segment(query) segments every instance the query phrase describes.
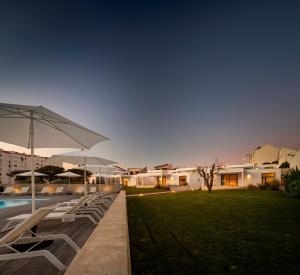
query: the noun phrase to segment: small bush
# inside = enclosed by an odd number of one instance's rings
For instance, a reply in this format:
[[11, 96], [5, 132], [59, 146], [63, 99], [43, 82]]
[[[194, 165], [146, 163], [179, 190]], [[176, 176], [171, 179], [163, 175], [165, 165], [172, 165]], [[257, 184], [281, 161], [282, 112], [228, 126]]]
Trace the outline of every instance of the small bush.
[[286, 182], [288, 183], [293, 181], [297, 179], [300, 179], [300, 171], [297, 167], [296, 169], [291, 169], [286, 177]]
[[267, 185], [267, 189], [270, 190], [278, 191], [280, 187], [280, 181], [278, 180], [274, 180], [272, 183], [268, 184]]
[[166, 187], [161, 186], [163, 185], [157, 184], [158, 185], [154, 186], [154, 188], [159, 189], [166, 189]]
[[249, 186], [248, 184], [246, 188], [248, 189], [246, 190], [256, 190], [257, 188], [257, 186], [253, 184], [249, 184]]
[[294, 198], [300, 198], [300, 171], [297, 167], [296, 169], [292, 169], [286, 177], [285, 182], [286, 182], [285, 187], [285, 192], [289, 197]]
[[286, 193], [289, 197], [294, 198], [300, 198], [300, 179], [296, 179], [292, 181], [286, 183], [285, 190]]
[[260, 190], [269, 190], [278, 191], [280, 188], [280, 181], [276, 180], [272, 181], [274, 182], [268, 183], [261, 183], [257, 185], [257, 188]]
[[257, 188], [260, 190], [266, 190], [267, 188], [267, 184], [265, 183], [261, 183], [257, 185]]

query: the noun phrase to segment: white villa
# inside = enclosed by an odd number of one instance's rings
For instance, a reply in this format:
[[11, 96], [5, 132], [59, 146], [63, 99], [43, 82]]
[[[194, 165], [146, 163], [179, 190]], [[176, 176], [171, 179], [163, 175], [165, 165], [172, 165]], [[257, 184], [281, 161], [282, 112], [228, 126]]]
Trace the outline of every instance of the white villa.
[[[205, 188], [203, 178], [198, 173], [195, 166], [190, 168], [182, 168], [162, 170], [150, 170], [145, 173], [140, 173], [136, 175], [120, 175], [121, 180], [123, 185], [135, 187], [139, 188], [152, 187], [159, 185], [163, 187], [184, 186], [184, 189], [191, 189], [193, 190], [201, 188]], [[243, 188], [250, 184], [256, 185], [262, 183], [270, 183], [276, 180], [281, 181], [282, 169], [278, 168], [277, 164], [264, 165], [244, 164], [242, 165], [230, 165], [226, 166], [221, 170], [218, 173], [215, 177], [214, 187], [220, 189], [233, 187], [237, 188], [239, 187]]]

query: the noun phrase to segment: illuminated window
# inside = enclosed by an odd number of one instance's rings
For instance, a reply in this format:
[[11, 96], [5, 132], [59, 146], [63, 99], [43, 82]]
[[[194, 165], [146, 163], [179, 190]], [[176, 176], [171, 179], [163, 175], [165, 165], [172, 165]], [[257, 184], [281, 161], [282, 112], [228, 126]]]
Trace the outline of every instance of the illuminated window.
[[262, 176], [262, 181], [263, 185], [264, 183], [269, 184], [274, 182], [275, 180], [275, 173], [263, 173]]
[[238, 174], [225, 174], [221, 175], [221, 185], [224, 186], [238, 186]]

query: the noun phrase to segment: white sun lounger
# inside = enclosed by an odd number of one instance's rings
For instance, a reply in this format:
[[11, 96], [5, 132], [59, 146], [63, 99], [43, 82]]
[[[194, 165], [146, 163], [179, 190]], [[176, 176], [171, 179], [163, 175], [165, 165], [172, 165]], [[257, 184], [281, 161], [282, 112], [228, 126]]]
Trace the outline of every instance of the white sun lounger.
[[[77, 213], [81, 213], [96, 212], [94, 213], [99, 220], [103, 217], [106, 210], [103, 207], [95, 205], [90, 205], [90, 203], [93, 199], [93, 196], [90, 196], [85, 199], [82, 199], [83, 203], [80, 204], [79, 207], [76, 208], [75, 212]], [[58, 204], [60, 205], [53, 210], [55, 211], [71, 211], [71, 210], [73, 207], [78, 205], [79, 201], [67, 201], [69, 202], [65, 202]]]
[[21, 192], [16, 192], [15, 195], [29, 195], [29, 191], [30, 187], [22, 187], [20, 191]]
[[9, 195], [14, 194], [14, 187], [8, 186], [10, 187], [6, 187], [6, 189], [0, 194], [3, 195]]
[[89, 192], [89, 194], [93, 194], [97, 192], [97, 190], [96, 186], [91, 186], [93, 187], [90, 187], [88, 194]]
[[57, 195], [64, 194], [64, 187], [60, 187], [62, 186], [58, 187], [57, 187], [54, 193], [55, 194]]
[[[107, 210], [113, 201], [113, 199], [109, 197], [100, 197], [99, 194], [94, 194], [90, 200], [86, 203], [90, 206], [95, 205], [104, 205]], [[75, 203], [79, 201], [79, 199], [73, 199], [69, 202], [71, 203]]]
[[[68, 236], [64, 234], [48, 235], [39, 235], [32, 231], [31, 229], [35, 226], [50, 213], [54, 209], [51, 207], [44, 207], [46, 208], [41, 208], [32, 214], [31, 214], [14, 228], [10, 231], [4, 236], [0, 240], [0, 247], [6, 247], [14, 253], [4, 254], [0, 255], [0, 261], [15, 260], [29, 258], [40, 257], [44, 257], [55, 266], [58, 270], [62, 271], [66, 270], [67, 267], [60, 261], [50, 252], [47, 250], [42, 250], [32, 251], [32, 249], [42, 242], [46, 240], [51, 240], [62, 239], [68, 243], [77, 253], [80, 249], [77, 244], [72, 241]], [[32, 243], [32, 245], [26, 252], [22, 252], [18, 251], [16, 247], [12, 246], [19, 243], [20, 244], [28, 244]], [[33, 237], [27, 237], [23, 236], [27, 233], [31, 233]]]
[[49, 187], [43, 187], [41, 191], [42, 192], [37, 193], [40, 195], [49, 195]]
[[[63, 222], [72, 222], [76, 220], [78, 218], [86, 218], [90, 220], [93, 224], [97, 225], [98, 223], [95, 219], [91, 214], [92, 210], [88, 211], [79, 210], [78, 208], [85, 203], [86, 198], [82, 198], [80, 202], [72, 207], [65, 211], [59, 211], [50, 213], [44, 217], [42, 218], [45, 220], [60, 220]], [[11, 229], [18, 225], [18, 222], [22, 222], [23, 220], [28, 218], [31, 214], [21, 214], [7, 219], [7, 224], [1, 229], [1, 233]], [[100, 219], [99, 215], [95, 214], [96, 217]], [[54, 211], [57, 206], [52, 208], [53, 211]]]

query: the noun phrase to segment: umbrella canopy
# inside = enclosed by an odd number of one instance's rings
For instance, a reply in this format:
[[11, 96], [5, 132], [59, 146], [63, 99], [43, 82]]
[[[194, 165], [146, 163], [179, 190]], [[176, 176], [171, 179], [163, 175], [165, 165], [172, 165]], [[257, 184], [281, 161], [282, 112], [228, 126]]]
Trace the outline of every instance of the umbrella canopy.
[[29, 148], [31, 149], [31, 178], [32, 200], [32, 212], [35, 212], [35, 187], [34, 170], [35, 166], [34, 155], [34, 148], [71, 148], [88, 149], [100, 142], [109, 139], [102, 135], [92, 131], [64, 117], [41, 106], [16, 105], [12, 104], [0, 103], [0, 141], [9, 143]]
[[90, 148], [99, 142], [109, 139], [102, 135], [94, 132], [42, 106], [32, 106], [8, 104], [0, 103], [0, 139], [1, 141], [25, 147], [30, 148], [30, 124], [32, 120], [34, 123], [34, 148]]
[[[114, 167], [102, 165], [87, 164], [86, 167], [88, 170], [94, 173], [100, 172], [99, 173], [107, 174], [112, 173], [116, 171]], [[78, 169], [84, 169], [84, 167], [78, 167]]]
[[105, 166], [113, 164], [117, 163], [116, 162], [106, 159], [102, 158], [94, 153], [90, 151], [86, 150], [81, 150], [83, 151], [79, 151], [61, 154], [56, 155], [52, 155], [48, 160], [49, 163], [56, 160], [69, 163], [76, 165], [82, 165], [86, 166], [91, 165], [98, 165]]
[[[25, 172], [15, 175], [18, 176], [27, 177], [32, 176], [32, 172], [30, 171], [26, 172]], [[34, 172], [34, 176], [36, 177], [41, 176], [47, 176], [47, 175], [42, 173], [36, 172]]]
[[84, 167], [84, 191], [85, 195], [87, 194], [86, 185], [86, 169], [87, 165], [108, 165], [115, 164], [116, 162], [102, 158], [98, 156], [94, 153], [90, 151], [84, 150], [80, 151], [79, 151], [61, 154], [55, 155], [48, 159], [49, 162], [54, 161], [58, 161], [70, 163], [76, 165], [83, 165]]
[[67, 172], [62, 173], [58, 174], [55, 175], [58, 177], [68, 177], [69, 179], [69, 192], [71, 188], [70, 187], [71, 182], [70, 178], [73, 177], [71, 178], [80, 177], [82, 176], [75, 173], [67, 171]]
[[59, 173], [61, 174], [57, 174], [54, 176], [61, 177], [80, 177], [82, 176], [72, 172], [67, 171], [69, 172]]

